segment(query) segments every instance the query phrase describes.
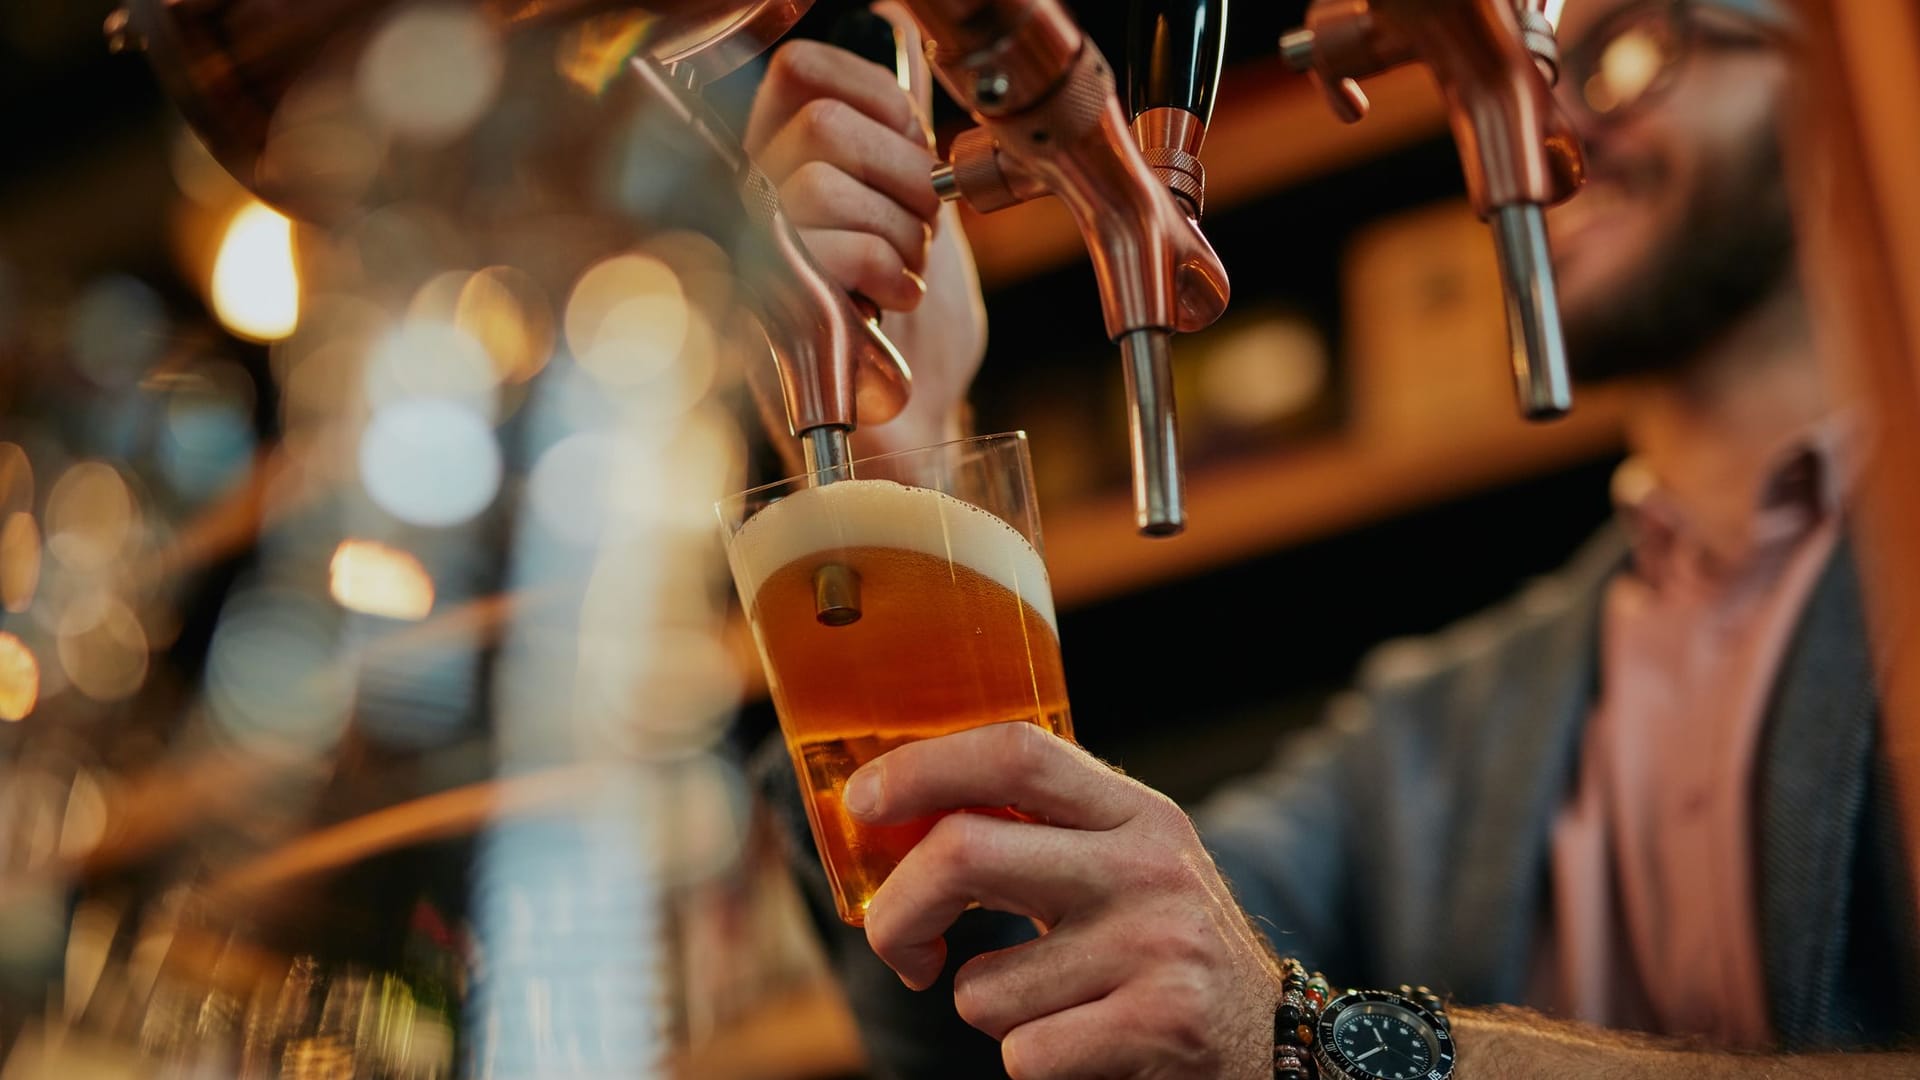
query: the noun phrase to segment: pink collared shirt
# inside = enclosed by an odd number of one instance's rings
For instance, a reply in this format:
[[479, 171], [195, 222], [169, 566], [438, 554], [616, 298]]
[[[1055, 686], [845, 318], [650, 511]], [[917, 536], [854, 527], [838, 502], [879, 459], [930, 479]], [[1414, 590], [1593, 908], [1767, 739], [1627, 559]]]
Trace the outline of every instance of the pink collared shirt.
[[1552, 904], [1537, 1003], [1554, 1013], [1603, 1025], [1701, 1037], [1728, 1048], [1759, 1048], [1773, 1041], [1758, 928], [1753, 796], [1756, 753], [1772, 687], [1799, 616], [1837, 541], [1842, 497], [1851, 479], [1844, 463], [1845, 426], [1836, 420], [1761, 453], [1707, 448], [1673, 484], [1661, 484], [1640, 462], [1628, 461], [1615, 476], [1615, 495], [1632, 537], [1632, 563], [1609, 582], [1601, 613], [1600, 693], [1584, 733], [1575, 785], [1551, 828]]

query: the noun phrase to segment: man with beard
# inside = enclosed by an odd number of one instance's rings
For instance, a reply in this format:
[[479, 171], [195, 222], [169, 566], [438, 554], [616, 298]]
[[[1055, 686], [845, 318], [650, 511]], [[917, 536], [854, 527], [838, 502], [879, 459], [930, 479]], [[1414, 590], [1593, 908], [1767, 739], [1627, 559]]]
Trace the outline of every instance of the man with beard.
[[[861, 769], [843, 792], [850, 813], [879, 825], [965, 807], [1014, 805], [1033, 821], [953, 813], [910, 853], [871, 901], [864, 936], [827, 926], [877, 1068], [884, 1076], [1275, 1077], [1320, 1054], [1322, 1074], [1440, 1080], [1456, 1043], [1459, 1076], [1920, 1076], [1920, 1055], [1886, 1050], [1920, 1033], [1913, 901], [1877, 730], [1873, 669], [1842, 512], [1869, 435], [1821, 379], [1809, 337], [1775, 130], [1794, 27], [1785, 4], [1766, 0], [1572, 0], [1560, 28], [1566, 69], [1559, 92], [1589, 151], [1590, 184], [1549, 219], [1576, 374], [1588, 382], [1632, 376], [1628, 459], [1615, 478], [1618, 518], [1554, 579], [1433, 639], [1383, 650], [1321, 728], [1284, 746], [1271, 767], [1186, 815], [1165, 798], [1030, 724], [999, 725], [902, 746]], [[826, 267], [884, 305], [923, 380], [910, 417], [865, 435], [874, 448], [923, 444], [951, 435], [984, 338], [977, 294], [955, 222], [923, 189], [930, 160], [919, 116], [888, 73], [817, 44], [791, 44], [775, 57], [747, 138]], [[1447, 1020], [1415, 993], [1329, 999], [1275, 953], [1325, 971], [1337, 987], [1426, 983], [1455, 1003]], [[999, 1042], [963, 1038], [959, 1020]]]

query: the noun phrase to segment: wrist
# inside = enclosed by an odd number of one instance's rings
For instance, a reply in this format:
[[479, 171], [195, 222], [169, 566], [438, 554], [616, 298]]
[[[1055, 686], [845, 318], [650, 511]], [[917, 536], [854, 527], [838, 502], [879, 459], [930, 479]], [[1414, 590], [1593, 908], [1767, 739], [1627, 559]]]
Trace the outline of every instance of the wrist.
[[1272, 1009], [1271, 1076], [1274, 1080], [1310, 1080], [1316, 1073], [1314, 1044], [1322, 1010], [1334, 993], [1326, 980], [1319, 972], [1310, 972], [1296, 958], [1284, 957], [1277, 964], [1278, 987]]
[[1707, 1076], [1707, 1061], [1689, 1061], [1687, 1050], [1663, 1045], [1652, 1037], [1600, 1029], [1573, 1022], [1552, 1022], [1530, 1010], [1510, 1005], [1458, 1010], [1452, 1020], [1465, 1051], [1461, 1055], [1458, 1080], [1516, 1080], [1545, 1075], [1565, 1075], [1594, 1068], [1599, 1063], [1604, 1063], [1609, 1076], [1654, 1078], [1668, 1075]]
[[1402, 986], [1395, 990], [1337, 989], [1293, 958], [1282, 958], [1282, 996], [1274, 1011], [1272, 1080], [1455, 1080], [1457, 1056], [1450, 1017], [1442, 999], [1424, 987]]

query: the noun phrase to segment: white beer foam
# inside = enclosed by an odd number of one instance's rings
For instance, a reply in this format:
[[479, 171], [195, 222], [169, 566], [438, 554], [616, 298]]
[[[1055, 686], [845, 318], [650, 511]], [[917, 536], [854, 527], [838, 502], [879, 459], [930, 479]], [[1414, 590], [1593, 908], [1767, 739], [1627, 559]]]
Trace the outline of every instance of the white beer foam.
[[1044, 562], [1027, 539], [1001, 518], [942, 492], [876, 479], [852, 479], [798, 491], [759, 511], [732, 538], [732, 560], [736, 582], [744, 603], [750, 607], [765, 581], [787, 563], [822, 550], [855, 546], [888, 547], [922, 553], [961, 564], [1001, 584], [1037, 611], [1058, 635], [1057, 622]]

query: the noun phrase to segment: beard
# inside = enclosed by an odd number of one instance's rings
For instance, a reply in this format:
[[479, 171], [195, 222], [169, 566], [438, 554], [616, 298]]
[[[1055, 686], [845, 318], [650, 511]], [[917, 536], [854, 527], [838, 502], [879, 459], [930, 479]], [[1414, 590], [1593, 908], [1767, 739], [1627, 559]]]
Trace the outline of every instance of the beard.
[[1635, 275], [1612, 294], [1566, 317], [1565, 329], [1571, 373], [1578, 382], [1593, 383], [1632, 376], [1682, 373], [1715, 339], [1773, 295], [1794, 273], [1795, 239], [1778, 133], [1770, 122], [1754, 134], [1742, 152], [1726, 156], [1698, 173], [1687, 198], [1684, 224], [1655, 248]]

